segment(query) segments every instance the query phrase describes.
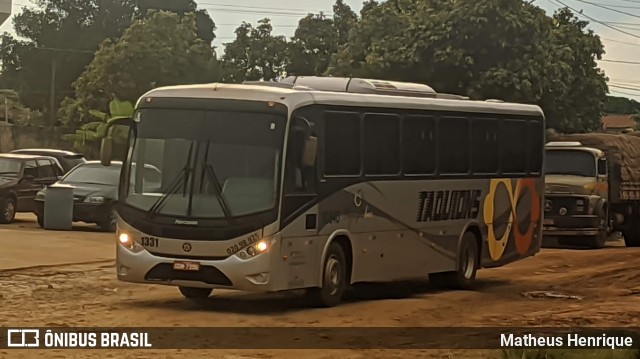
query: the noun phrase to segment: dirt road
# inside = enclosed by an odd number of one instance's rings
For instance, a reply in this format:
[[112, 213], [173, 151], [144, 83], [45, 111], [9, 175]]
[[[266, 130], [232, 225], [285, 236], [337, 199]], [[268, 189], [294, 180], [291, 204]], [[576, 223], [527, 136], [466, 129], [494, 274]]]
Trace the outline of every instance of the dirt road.
[[[142, 326], [150, 327], [197, 326], [345, 326], [349, 327], [468, 326], [640, 326], [640, 250], [622, 247], [616, 242], [601, 250], [543, 249], [539, 255], [502, 268], [479, 271], [480, 289], [472, 292], [458, 291], [438, 292], [419, 286], [410, 294], [389, 290], [392, 294], [377, 300], [362, 300], [348, 299], [342, 306], [326, 309], [310, 309], [295, 297], [260, 295], [220, 290], [206, 303], [195, 304], [184, 300], [175, 287], [137, 285], [118, 282], [111, 262], [0, 271], [0, 321], [3, 326]], [[422, 351], [343, 350], [339, 351], [186, 351], [66, 351], [50, 352], [22, 351], [0, 352], [3, 357], [101, 357], [181, 357], [246, 358], [405, 358], [423, 357], [446, 358], [479, 358], [492, 353], [467, 352], [439, 350]], [[103, 246], [114, 241], [108, 234], [78, 230], [77, 238], [59, 242], [59, 252], [73, 253], [81, 243]], [[50, 256], [49, 249], [41, 252], [27, 241], [2, 241], [2, 252], [6, 245], [31, 248], [32, 261]], [[33, 230], [30, 224], [10, 227], [16, 232]], [[76, 258], [76, 262], [87, 262], [86, 258]], [[2, 232], [0, 238], [6, 239], [7, 232]], [[52, 238], [60, 233], [50, 232]]]

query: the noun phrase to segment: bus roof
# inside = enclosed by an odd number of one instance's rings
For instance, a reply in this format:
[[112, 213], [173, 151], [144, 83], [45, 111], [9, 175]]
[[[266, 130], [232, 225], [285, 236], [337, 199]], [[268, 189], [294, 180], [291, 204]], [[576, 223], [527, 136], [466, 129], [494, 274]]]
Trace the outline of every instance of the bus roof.
[[[470, 100], [458, 95], [442, 94], [426, 91], [420, 95], [418, 86], [407, 86], [411, 89], [394, 93], [385, 87], [384, 92], [376, 93], [369, 88], [360, 93], [354, 92], [347, 89], [341, 91], [337, 88], [319, 90], [306, 86], [299, 86], [289, 83], [267, 82], [252, 82], [241, 84], [231, 84], [219, 83], [160, 87], [145, 93], [139, 100], [137, 106], [143, 99], [164, 97], [173, 98], [197, 98], [249, 100], [280, 103], [286, 106], [290, 112], [307, 105], [316, 104], [344, 106], [358, 106], [392, 108], [402, 108], [424, 110], [435, 110], [500, 114], [545, 116], [539, 106], [490, 100], [484, 101]], [[325, 78], [331, 80], [335, 85], [335, 78]], [[392, 82], [394, 85], [407, 83]], [[424, 89], [431, 89], [425, 85]], [[368, 81], [380, 81], [378, 80], [364, 80]]]

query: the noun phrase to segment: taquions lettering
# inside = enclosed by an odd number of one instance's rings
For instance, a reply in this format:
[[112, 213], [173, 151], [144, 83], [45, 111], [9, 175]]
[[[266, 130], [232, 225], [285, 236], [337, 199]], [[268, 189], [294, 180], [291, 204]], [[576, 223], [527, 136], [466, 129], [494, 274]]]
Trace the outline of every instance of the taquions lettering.
[[419, 201], [417, 217], [417, 222], [425, 222], [464, 219], [472, 219], [478, 216], [480, 205], [481, 190], [443, 190], [439, 191], [425, 191], [419, 193]]

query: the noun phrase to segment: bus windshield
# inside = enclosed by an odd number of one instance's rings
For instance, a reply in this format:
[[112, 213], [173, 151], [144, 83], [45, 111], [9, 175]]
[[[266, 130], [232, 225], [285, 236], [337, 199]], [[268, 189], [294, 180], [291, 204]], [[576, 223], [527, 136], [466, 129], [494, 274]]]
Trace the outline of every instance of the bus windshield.
[[545, 173], [553, 175], [572, 175], [588, 177], [595, 177], [597, 172], [595, 157], [589, 152], [573, 150], [546, 150], [545, 167]]
[[[154, 215], [161, 215], [185, 218], [231, 218], [275, 209], [277, 204], [277, 190], [284, 138], [285, 118], [274, 114], [241, 112], [161, 109], [143, 109], [136, 112], [137, 128], [137, 138], [132, 138], [130, 146], [129, 176], [124, 176], [126, 192], [124, 203]], [[144, 167], [157, 169], [159, 174], [152, 179], [145, 178], [148, 172], [142, 171]]]

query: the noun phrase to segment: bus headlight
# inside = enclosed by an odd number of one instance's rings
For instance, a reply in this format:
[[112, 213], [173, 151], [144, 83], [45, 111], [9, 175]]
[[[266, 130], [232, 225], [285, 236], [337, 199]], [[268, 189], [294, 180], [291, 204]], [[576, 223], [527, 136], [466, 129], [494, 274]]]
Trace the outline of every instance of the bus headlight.
[[134, 241], [130, 235], [124, 232], [118, 232], [118, 242], [124, 247], [132, 251], [133, 252], [139, 252], [142, 248], [138, 243]]
[[250, 246], [244, 250], [237, 253], [238, 256], [243, 259], [248, 259], [256, 256], [260, 254], [268, 251], [272, 244], [272, 240], [263, 239]]
[[96, 204], [100, 204], [104, 203], [105, 199], [104, 197], [100, 196], [92, 196], [94, 197], [89, 197], [84, 200], [85, 203]]
[[120, 235], [118, 237], [120, 244], [126, 247], [131, 248], [133, 243], [130, 236], [126, 233], [120, 233]]

